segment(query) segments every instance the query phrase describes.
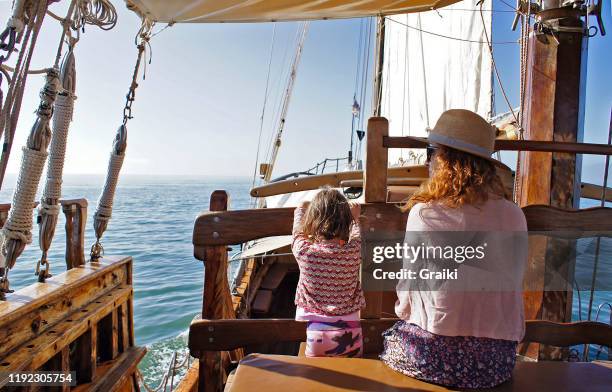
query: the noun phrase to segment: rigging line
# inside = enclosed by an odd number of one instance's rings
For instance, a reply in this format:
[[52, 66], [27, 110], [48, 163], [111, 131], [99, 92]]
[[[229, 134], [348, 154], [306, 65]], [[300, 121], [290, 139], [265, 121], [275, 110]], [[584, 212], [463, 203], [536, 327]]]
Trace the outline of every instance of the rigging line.
[[[367, 76], [369, 71], [370, 55], [371, 44], [372, 32], [372, 22], [373, 18], [370, 18], [368, 22], [367, 36], [366, 43], [366, 49], [364, 52], [364, 62], [362, 78], [361, 101], [360, 106], [364, 107], [365, 103], [367, 88]], [[363, 131], [364, 121], [364, 116], [360, 116], [360, 127]]]
[[[405, 28], [405, 33], [404, 38], [405, 42], [404, 49], [404, 54], [403, 58], [404, 62], [403, 88], [402, 101], [402, 110], [401, 131], [401, 135], [404, 136], [405, 134], [404, 130], [405, 128], [405, 118], [406, 92], [407, 88], [406, 86], [407, 82], [408, 64], [408, 54], [409, 30]], [[403, 161], [404, 149], [400, 149], [400, 157]], [[409, 115], [410, 118], [410, 112]]]
[[352, 164], [353, 155], [354, 147], [354, 141], [355, 127], [356, 117], [360, 116], [359, 110], [360, 112], [361, 108], [355, 111], [355, 104], [359, 105], [357, 102], [357, 97], [359, 85], [360, 68], [360, 64], [362, 45], [363, 28], [364, 20], [365, 19], [361, 18], [360, 23], [359, 35], [357, 45], [355, 77], [352, 106], [351, 113], [351, 122], [350, 145], [349, 152], [351, 160], [348, 164]]
[[275, 119], [276, 119], [279, 111], [282, 100], [282, 96], [281, 83], [286, 79], [284, 76], [287, 65], [287, 61], [290, 45], [290, 41], [288, 38], [285, 43], [283, 58], [280, 64], [280, 70], [278, 78], [276, 82], [275, 88], [273, 90], [277, 92], [277, 96], [275, 98], [274, 111], [270, 121], [271, 121], [270, 126], [272, 129], [269, 136], [267, 140], [267, 147], [265, 157], [265, 161], [268, 162], [270, 157], [270, 152], [271, 148], [272, 140], [274, 136], [274, 128], [276, 125]]
[[455, 37], [445, 35], [421, 29], [407, 24], [389, 17], [385, 17], [385, 19], [404, 26], [408, 28], [422, 32], [428, 34], [440, 37], [457, 41], [473, 43], [484, 44], [506, 45], [509, 44], [518, 44], [518, 41], [502, 41], [490, 43], [485, 41], [473, 40], [466, 39]]
[[518, 12], [519, 10], [514, 6], [510, 4], [503, 0], [499, 0], [501, 3], [505, 5], [512, 10], [514, 10], [509, 12]]
[[422, 64], [422, 73], [423, 81], [424, 95], [425, 99], [424, 101], [425, 105], [426, 119], [427, 128], [431, 127], [430, 126], [430, 122], [428, 102], [428, 96], [427, 83], [425, 69], [424, 49], [423, 44], [423, 34], [422, 36], [423, 31], [421, 28], [421, 17], [420, 12], [417, 17], [417, 22], [419, 27], [420, 43], [421, 56]]
[[[490, 54], [492, 59], [493, 68], [501, 90], [503, 96], [516, 123], [519, 124], [517, 116], [513, 109], [505, 90], [494, 59], [493, 52], [493, 47], [490, 42], [488, 33], [486, 29], [486, 24], [484, 19], [484, 15], [481, 11], [480, 15], [483, 26], [483, 30], [485, 35], [486, 43], [489, 49]], [[479, 0], [479, 4], [481, 8], [484, 0]]]
[[255, 163], [252, 182], [252, 186], [254, 188], [257, 174], [257, 168], [259, 161], [261, 143], [265, 114], [267, 103], [269, 86], [272, 62], [275, 43], [276, 31], [276, 23], [273, 24], [272, 37], [270, 47], [270, 51], [268, 65], [264, 95], [261, 114], [260, 119], [260, 123], [258, 140]]
[[356, 65], [355, 79], [354, 94], [354, 98], [357, 94], [358, 84], [360, 68], [360, 64], [363, 36], [363, 19], [361, 19], [360, 22], [360, 29], [358, 41], [357, 57], [356, 61], [357, 67]]
[[[479, 10], [477, 9], [465, 8], [438, 8], [440, 9], [435, 9], [436, 12], [450, 12], [454, 11], [473, 12], [479, 12]], [[484, 12], [501, 13], [516, 13], [516, 11], [513, 6], [513, 10], [503, 10], [487, 9], [483, 9]]]

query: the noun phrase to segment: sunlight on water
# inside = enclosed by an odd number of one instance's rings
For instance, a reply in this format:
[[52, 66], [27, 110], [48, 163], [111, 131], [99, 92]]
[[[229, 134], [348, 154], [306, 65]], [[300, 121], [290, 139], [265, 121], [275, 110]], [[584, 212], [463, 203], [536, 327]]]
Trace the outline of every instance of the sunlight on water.
[[[178, 351], [181, 358], [186, 349], [186, 331], [192, 319], [201, 311], [203, 283], [203, 263], [193, 258], [192, 233], [194, 220], [198, 213], [208, 209], [210, 193], [217, 189], [226, 189], [230, 196], [230, 208], [235, 209], [248, 207], [250, 182], [247, 178], [171, 177], [159, 177], [126, 176], [120, 181], [115, 200], [113, 215], [103, 239], [106, 255], [131, 255], [134, 260], [134, 325], [137, 345], [147, 345], [148, 353], [140, 366], [148, 385], [155, 386], [160, 382], [174, 351]], [[104, 181], [103, 176], [69, 176], [65, 179], [62, 198], [86, 198], [89, 202], [86, 238], [86, 248], [94, 242], [93, 219], [96, 203]], [[38, 242], [38, 226], [33, 229], [33, 241], [18, 260], [10, 275], [12, 289], [18, 289], [37, 281], [33, 272], [40, 253]], [[58, 274], [66, 270], [63, 256], [65, 252], [64, 217], [61, 213], [49, 256], [52, 274]], [[0, 194], [0, 200], [8, 202], [12, 196], [14, 178], [7, 178], [7, 186]]]

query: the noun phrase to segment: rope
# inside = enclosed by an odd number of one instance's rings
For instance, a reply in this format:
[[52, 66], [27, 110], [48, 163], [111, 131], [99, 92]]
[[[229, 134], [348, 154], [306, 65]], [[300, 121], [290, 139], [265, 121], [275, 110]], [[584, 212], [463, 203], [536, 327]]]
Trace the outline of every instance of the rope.
[[[488, 35], [486, 28], [486, 25], [483, 12], [481, 10], [480, 14], [481, 20], [483, 24], [485, 37], [486, 41], [482, 43], [486, 43], [490, 53], [492, 60], [493, 68], [501, 90], [503, 96], [508, 106], [511, 113], [517, 124], [519, 124], [518, 119], [515, 112], [511, 105], [500, 76], [494, 59], [493, 52], [493, 47]], [[484, 0], [480, 0], [478, 3], [480, 8], [482, 9], [483, 1]]]
[[[123, 124], [118, 128], [110, 158], [104, 188], [98, 201], [93, 224], [96, 237], [96, 241], [91, 249], [90, 256], [92, 261], [100, 258], [103, 253], [103, 249], [100, 240], [106, 229], [109, 221], [112, 215], [113, 201], [117, 185], [127, 146], [127, 122], [132, 118], [132, 105], [135, 99], [135, 92], [138, 86], [137, 81], [142, 59], [146, 57], [146, 48], [150, 47], [149, 42], [154, 23], [143, 18], [141, 27], [138, 32], [136, 38], [137, 47], [138, 51], [136, 63], [132, 75], [132, 80], [126, 97], [126, 101], [123, 112]], [[146, 68], [143, 71], [143, 78]]]
[[99, 220], [108, 221], [112, 215], [113, 202], [120, 171], [124, 160], [125, 154], [117, 154], [113, 151], [110, 156], [109, 165], [108, 164], [106, 179], [102, 194], [100, 196], [95, 214], [95, 220]]
[[[58, 83], [58, 72], [54, 70], [49, 72], [46, 83], [41, 93], [41, 102], [37, 111], [37, 119], [30, 133], [27, 144], [23, 149], [22, 163], [10, 211], [3, 230], [6, 239], [18, 240], [25, 244], [31, 243], [32, 211], [38, 186], [47, 156], [47, 138], [50, 133], [49, 123], [53, 110], [53, 104], [56, 98]], [[10, 269], [15, 260], [9, 260]], [[4, 245], [3, 254], [6, 249], [8, 240]]]
[[[524, 135], [525, 105], [527, 77], [527, 66], [529, 47], [530, 19], [531, 17], [531, 2], [529, 1], [527, 5], [527, 14], [522, 14], [522, 18], [520, 40], [520, 89], [519, 96], [520, 101], [519, 120], [517, 124], [519, 127], [519, 139], [523, 141]], [[514, 201], [517, 203], [521, 202], [519, 194], [520, 188], [520, 183], [519, 181], [521, 177], [523, 152], [519, 151], [517, 154], [517, 160], [515, 173], [514, 190]]]
[[[400, 21], [396, 20], [391, 17], [385, 17], [385, 19], [404, 26], [407, 28], [422, 32], [423, 33], [433, 35], [442, 38], [471, 43], [485, 44], [492, 45], [487, 41], [471, 40], [462, 38], [449, 36], [429, 31], [421, 29], [422, 28], [412, 26]], [[499, 41], [497, 42], [493, 42], [492, 44], [500, 45], [511, 44], [517, 44], [517, 41]]]
[[[74, 97], [70, 95], [59, 95], [56, 100], [53, 117], [53, 132], [50, 147], [50, 155], [47, 167], [47, 179], [42, 198], [41, 206], [53, 214], [57, 214], [60, 208], [58, 203], [61, 196], [61, 187], [67, 140], [69, 126], [72, 119], [74, 103]], [[55, 200], [57, 203], [52, 204], [55, 208], [49, 208], [52, 205], [47, 203], [51, 200]], [[57, 212], [53, 212], [50, 210], [56, 210]]]
[[8, 218], [3, 229], [3, 232], [6, 239], [15, 239], [27, 244], [31, 243], [32, 237], [31, 232], [33, 221], [32, 207], [34, 203], [38, 185], [45, 163], [48, 153], [45, 151], [38, 151], [23, 147], [23, 153], [21, 167]]
[[418, 29], [420, 37], [420, 49], [421, 53], [422, 73], [423, 85], [425, 100], [426, 123], [428, 129], [430, 126], [430, 122], [428, 102], [428, 96], [427, 83], [425, 69], [425, 60], [423, 42], [423, 38], [422, 33], [424, 32], [421, 28], [421, 16], [419, 12], [418, 17]]
[[[271, 41], [269, 59], [267, 72], [266, 83], [260, 119], [260, 124], [256, 157], [253, 174], [252, 183], [252, 187], [256, 186], [255, 185], [259, 160], [264, 123], [265, 113], [267, 105], [269, 86], [270, 82], [271, 68], [272, 62], [275, 43], [276, 31], [276, 24], [273, 24], [272, 38]], [[255, 200], [252, 201], [255, 203]]]
[[[23, 13], [29, 15], [27, 25], [25, 26], [22, 41], [23, 43], [20, 49], [13, 76], [10, 83], [0, 116], [0, 136], [4, 135], [4, 143], [0, 160], [0, 187], [1, 189], [9, 158], [19, 115], [27, 78], [27, 73], [36, 43], [44, 18], [48, 2], [40, 1], [34, 4], [38, 7], [34, 9], [23, 10]], [[21, 1], [15, 4], [13, 20], [15, 20], [18, 13], [17, 9], [24, 8]]]
[[108, 0], [79, 0], [75, 17], [71, 24], [74, 30], [84, 30], [86, 24], [96, 26], [103, 30], [110, 30], [115, 27], [118, 18], [116, 10], [113, 4]]

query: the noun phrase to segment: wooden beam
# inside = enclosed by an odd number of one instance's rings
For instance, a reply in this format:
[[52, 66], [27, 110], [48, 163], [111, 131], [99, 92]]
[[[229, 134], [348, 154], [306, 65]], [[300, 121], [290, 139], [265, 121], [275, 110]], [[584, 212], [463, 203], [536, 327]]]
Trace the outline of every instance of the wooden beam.
[[[583, 143], [560, 141], [532, 140], [495, 140], [494, 151], [521, 151], [544, 152], [569, 153], [574, 154], [608, 155], [612, 155], [612, 146], [605, 144]], [[383, 146], [387, 148], [424, 148], [423, 143], [410, 137], [392, 137], [388, 136], [383, 138]]]
[[96, 371], [97, 363], [97, 326], [94, 324], [83, 334], [75, 341], [76, 346], [74, 352], [72, 368], [76, 373], [77, 384], [89, 383], [89, 382], [93, 381]]
[[117, 307], [118, 325], [118, 333], [119, 352], [121, 353], [126, 351], [130, 346], [130, 334], [129, 327], [130, 329], [129, 320], [129, 312], [128, 308], [129, 300]]
[[[19, 347], [8, 355], [1, 358], [0, 371], [6, 372], [13, 371], [32, 371], [38, 369], [64, 348], [69, 346], [90, 330], [91, 326], [97, 323], [110, 312], [114, 309], [115, 305], [127, 300], [132, 292], [132, 288], [128, 286], [122, 286], [98, 298], [94, 298], [95, 302], [83, 308], [75, 309], [74, 313], [36, 337], [25, 342]], [[6, 383], [6, 378], [0, 378], [0, 387]]]
[[612, 326], [604, 323], [588, 321], [568, 323], [557, 323], [548, 321], [536, 320], [526, 321], [526, 330], [523, 342], [535, 342], [560, 347], [566, 347], [584, 344], [593, 344], [606, 346], [612, 349]]
[[387, 183], [388, 151], [383, 146], [383, 137], [388, 135], [388, 122], [386, 118], [382, 117], [371, 117], [368, 121], [366, 152], [367, 150], [366, 163], [366, 169], [364, 175], [364, 187], [365, 203], [371, 203], [378, 202], [382, 203], [386, 202], [387, 193], [386, 189]]
[[[362, 239], [362, 249], [369, 250], [369, 240], [371, 235], [377, 236], [379, 232], [404, 232], [406, 228], [407, 213], [402, 213], [396, 205], [383, 203], [374, 203], [370, 204], [364, 204], [361, 209], [361, 215], [359, 220]], [[382, 287], [373, 287], [373, 283], [371, 279], [367, 279], [367, 286], [362, 275], [362, 287], [364, 291], [366, 306], [361, 312], [361, 317], [365, 319], [380, 319], [383, 315], [383, 292]], [[363, 258], [362, 273], [369, 273], [371, 265], [367, 265], [368, 258]], [[382, 281], [375, 281], [381, 285], [382, 286]], [[381, 240], [379, 237], [373, 241]]]
[[18, 346], [32, 339], [51, 328], [75, 310], [87, 305], [94, 299], [109, 292], [114, 288], [127, 283], [128, 266], [133, 260], [129, 257], [105, 257], [96, 263], [88, 263], [83, 266], [72, 269], [48, 279], [46, 283], [36, 283], [6, 296], [7, 300], [0, 303], [0, 359]]
[[95, 381], [91, 383], [78, 386], [73, 391], [78, 392], [82, 391], [95, 392], [113, 392], [123, 390], [127, 384], [132, 382], [132, 378], [137, 369], [137, 365], [146, 353], [146, 348], [142, 347], [132, 347], [107, 365], [104, 374], [97, 375]]
[[72, 199], [70, 200], [61, 200], [62, 209], [65, 215], [66, 221], [65, 227], [66, 235], [66, 253], [65, 257], [67, 268], [68, 269], [85, 264], [85, 230], [87, 215], [87, 209], [88, 203], [86, 199]]
[[[191, 352], [199, 352], [219, 350], [232, 350], [243, 347], [253, 345], [280, 342], [301, 342], [306, 340], [306, 322], [289, 319], [239, 319], [237, 320], [194, 320], [190, 326], [188, 346]], [[370, 353], [381, 352], [383, 342], [382, 333], [400, 319], [394, 318], [386, 319], [362, 319], [361, 323], [364, 339], [364, 353]]]
[[[580, 197], [595, 200], [602, 200], [603, 187], [599, 185], [587, 183], [582, 182], [581, 186]], [[612, 202], [612, 188], [606, 186], [605, 194], [604, 198], [606, 202]]]
[[[420, 186], [423, 182], [428, 180], [428, 177], [422, 177], [418, 178], [410, 177], [405, 178], [401, 177], [395, 178], [391, 178], [387, 177], [387, 186]], [[355, 187], [359, 188], [363, 187], [364, 179], [357, 179], [355, 180], [347, 180], [341, 181], [340, 186], [345, 187]]]
[[[43, 366], [42, 370], [47, 371], [61, 372], [65, 374], [70, 372], [70, 351], [68, 346], [65, 346], [55, 355]], [[45, 391], [55, 392], [57, 391], [66, 392], [70, 391], [70, 382], [60, 386], [45, 387]]]
[[[235, 318], [229, 285], [227, 277], [228, 257], [226, 245], [205, 246], [201, 247], [195, 245], [194, 250], [194, 255], [204, 262], [204, 286], [202, 312], [202, 318], [211, 319], [231, 319]], [[200, 352], [197, 356], [201, 365], [199, 369], [199, 380], [198, 387], [199, 391], [205, 391], [209, 392], [222, 390], [224, 374], [223, 358], [228, 358], [227, 354], [222, 355], [218, 352]], [[216, 190], [210, 195], [210, 212], [226, 212], [229, 207], [229, 195], [224, 190]], [[212, 237], [219, 236], [213, 232]], [[242, 357], [239, 352], [238, 357]]]
[[578, 210], [569, 210], [546, 205], [531, 205], [522, 208], [526, 218], [529, 231], [568, 231], [577, 233], [586, 231], [588, 236], [592, 236], [596, 233], [609, 236], [612, 235], [612, 208], [606, 207], [596, 207]]
[[[523, 127], [525, 131], [525, 140], [541, 142], [571, 143], [557, 145], [565, 148], [554, 152], [540, 152], [532, 151], [519, 154], [521, 158], [518, 182], [518, 200], [520, 205], [545, 204], [568, 209], [579, 207], [581, 176], [581, 156], [569, 151], [581, 151], [585, 153], [609, 153], [609, 147], [583, 145], [584, 97], [586, 77], [585, 56], [587, 52], [586, 37], [581, 33], [584, 26], [579, 10], [565, 7], [562, 0], [547, 0], [542, 3], [543, 10], [535, 17], [544, 24], [550, 16], [561, 9], [566, 13], [554, 22], [563, 30], [555, 32], [547, 30], [530, 32], [529, 41]], [[566, 241], [562, 243], [553, 238], [549, 238], [538, 246], [530, 246], [530, 255], [536, 255], [540, 266], [532, 271], [542, 275], [538, 276], [528, 272], [525, 279], [527, 285], [537, 284], [546, 274], [557, 273], [567, 284], [564, 290], [546, 290], [540, 293], [525, 293], [526, 318], [564, 322], [571, 321], [575, 257], [568, 260], [575, 246]], [[567, 351], [533, 344], [529, 356], [541, 359], [559, 359], [566, 355]]]
[[[348, 171], [344, 172], [330, 173], [325, 174], [306, 176], [269, 183], [252, 189], [250, 193], [252, 197], [264, 197], [295, 192], [318, 189], [323, 186], [339, 187], [343, 186], [343, 181], [358, 180], [364, 181], [363, 171]], [[392, 167], [387, 169], [387, 178], [415, 178], [419, 179], [428, 177], [428, 168], [424, 165], [413, 165], [415, 166]]]
[[239, 244], [255, 239], [278, 235], [291, 235], [294, 207], [287, 208], [272, 208], [230, 211], [216, 211], [206, 212], [197, 217], [194, 225], [193, 240], [195, 257], [200, 260], [205, 260], [205, 255], [202, 247], [206, 246]]

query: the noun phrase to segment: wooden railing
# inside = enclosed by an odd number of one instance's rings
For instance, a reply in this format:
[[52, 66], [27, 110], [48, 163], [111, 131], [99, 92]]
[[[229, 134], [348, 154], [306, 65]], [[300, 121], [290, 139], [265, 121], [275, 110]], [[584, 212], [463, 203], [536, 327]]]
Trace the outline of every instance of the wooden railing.
[[[263, 344], [273, 342], [303, 342], [306, 338], [306, 322], [289, 319], [241, 319], [239, 320], [195, 320], [190, 327], [188, 346], [192, 355], [197, 356], [206, 351], [230, 350], [255, 344]], [[537, 320], [528, 320], [525, 324], [525, 334], [522, 342], [536, 342], [561, 347], [565, 347], [583, 344], [591, 344], [600, 345], [612, 348], [612, 326], [598, 322], [589, 322], [559, 323]], [[382, 333], [400, 320], [398, 318], [387, 319], [361, 320], [361, 326], [363, 331], [364, 345], [364, 355], [381, 353], [383, 349], [383, 342]]]
[[[132, 259], [128, 257], [105, 257], [98, 262], [85, 264], [50, 278], [44, 283], [37, 283], [8, 295], [6, 301], [0, 302], [0, 372], [47, 370], [52, 371], [73, 372], [76, 378], [77, 390], [97, 390], [101, 391], [124, 390], [138, 390], [135, 375], [136, 366], [147, 350], [134, 346], [133, 319]], [[9, 381], [5, 376], [0, 379], [0, 387], [5, 386]], [[71, 390], [68, 386], [61, 390]]]

